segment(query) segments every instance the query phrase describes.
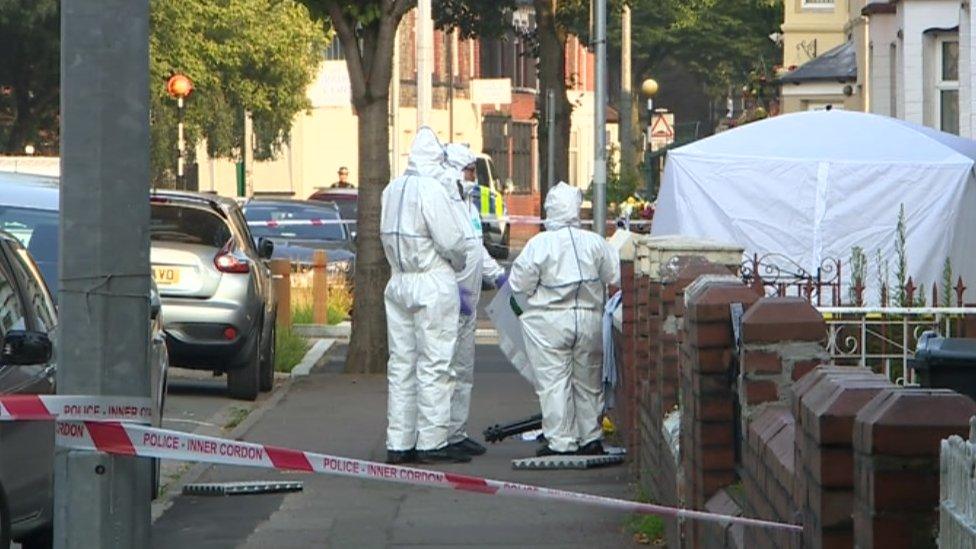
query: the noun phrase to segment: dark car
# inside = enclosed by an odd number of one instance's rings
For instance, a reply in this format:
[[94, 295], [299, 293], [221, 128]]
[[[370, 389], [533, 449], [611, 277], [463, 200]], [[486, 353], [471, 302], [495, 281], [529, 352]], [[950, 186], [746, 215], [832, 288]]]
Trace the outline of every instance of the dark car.
[[[52, 356], [52, 343], [57, 322], [55, 306], [37, 266], [17, 238], [7, 232], [0, 232], [0, 337], [3, 351], [0, 355], [0, 394], [53, 394], [56, 365]], [[53, 422], [24, 421], [0, 423], [0, 538], [0, 542], [16, 540], [29, 546], [43, 546], [49, 543], [52, 522], [54, 437]]]
[[325, 250], [327, 258], [327, 273], [333, 276], [351, 276], [354, 269], [355, 255], [355, 246], [352, 235], [343, 220], [340, 209], [335, 203], [328, 202], [273, 199], [250, 199], [243, 204], [243, 210], [254, 238], [266, 238], [274, 242], [274, 258], [289, 259], [295, 268], [307, 268], [313, 264], [313, 255], [316, 250]]
[[230, 397], [255, 400], [259, 392], [272, 389], [274, 376], [275, 328], [276, 306], [268, 260], [272, 254], [272, 242], [253, 238], [238, 204], [230, 199], [195, 193], [158, 191], [152, 194], [150, 228], [152, 271], [162, 299], [162, 317], [169, 347], [170, 360], [173, 366], [210, 370], [227, 374]]
[[333, 188], [317, 190], [308, 200], [331, 202], [335, 204], [338, 208], [342, 219], [348, 222], [347, 227], [351, 236], [354, 238], [357, 232], [357, 227], [356, 222], [358, 218], [358, 190], [355, 188]]

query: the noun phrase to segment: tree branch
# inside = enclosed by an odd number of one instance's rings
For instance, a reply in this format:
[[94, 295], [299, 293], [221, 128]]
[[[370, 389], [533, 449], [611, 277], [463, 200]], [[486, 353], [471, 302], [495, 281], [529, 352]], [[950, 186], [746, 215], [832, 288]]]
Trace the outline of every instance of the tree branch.
[[326, 4], [329, 15], [344, 50], [354, 103], [359, 98], [363, 98], [367, 92], [367, 77], [362, 62], [362, 56], [354, 28], [345, 17], [337, 0], [328, 0]]
[[394, 0], [392, 4], [392, 14], [393, 20], [398, 24], [403, 16], [416, 6], [418, 0]]
[[394, 50], [398, 27], [404, 14], [396, 15], [404, 3], [408, 12], [416, 0], [398, 0], [394, 6], [390, 15], [381, 19], [374, 43], [375, 51], [374, 62], [370, 68], [369, 91], [373, 97], [386, 97], [389, 92], [389, 86], [392, 75], [392, 54]]

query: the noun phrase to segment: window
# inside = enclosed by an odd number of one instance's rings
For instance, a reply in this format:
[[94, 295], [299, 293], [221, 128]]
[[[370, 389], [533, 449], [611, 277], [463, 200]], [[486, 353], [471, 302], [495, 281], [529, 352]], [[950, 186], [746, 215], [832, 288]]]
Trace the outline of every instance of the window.
[[344, 52], [342, 48], [341, 42], [337, 36], [334, 36], [325, 49], [324, 56], [326, 60], [344, 60], [345, 58]]
[[936, 94], [935, 106], [937, 113], [936, 119], [941, 130], [950, 133], [959, 134], [959, 41], [944, 39], [937, 42], [937, 53], [938, 63], [935, 82]]
[[337, 211], [329, 208], [268, 202], [249, 204], [244, 211], [248, 222], [286, 222], [274, 227], [264, 226], [251, 226], [250, 231], [256, 237], [308, 240], [321, 240], [342, 241], [347, 239], [346, 233], [341, 224], [333, 223], [318, 225], [293, 225], [286, 223], [292, 221], [302, 221], [323, 220], [336, 221], [340, 218]]
[[12, 234], [27, 248], [39, 267], [52, 294], [56, 294], [58, 290], [58, 274], [57, 270], [59, 250], [58, 243], [58, 233], [59, 219], [57, 211], [15, 207], [0, 207], [0, 228]]
[[212, 212], [201, 208], [152, 204], [151, 208], [150, 231], [150, 241], [176, 242], [205, 245], [217, 248], [222, 248], [232, 236], [231, 232], [224, 219]]
[[54, 306], [47, 290], [44, 286], [40, 273], [26, 250], [18, 244], [14, 243], [10, 247], [12, 251], [11, 260], [14, 269], [18, 274], [19, 279], [23, 281], [23, 287], [27, 300], [26, 305], [30, 307], [37, 324], [36, 328], [41, 331], [50, 333], [57, 325], [57, 318]]
[[835, 0], [801, 0], [801, 8], [804, 9], [829, 10], [833, 10], [835, 6]]
[[15, 285], [13, 281], [13, 276], [4, 268], [0, 270], [0, 337], [4, 336], [11, 330], [24, 330], [27, 328], [25, 314]]

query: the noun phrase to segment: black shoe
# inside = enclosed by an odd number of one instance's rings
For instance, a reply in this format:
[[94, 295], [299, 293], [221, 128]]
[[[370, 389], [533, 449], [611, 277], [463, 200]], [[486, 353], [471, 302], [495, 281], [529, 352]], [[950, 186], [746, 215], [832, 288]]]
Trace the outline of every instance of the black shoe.
[[472, 439], [470, 438], [466, 438], [450, 446], [470, 456], [478, 456], [486, 454], [486, 448]]
[[448, 463], [466, 463], [471, 461], [471, 457], [453, 446], [450, 445], [436, 450], [420, 451], [416, 451], [416, 458], [419, 463], [427, 464]]
[[577, 453], [575, 451], [563, 452], [556, 451], [552, 449], [546, 444], [540, 447], [536, 452], [536, 457], [557, 456], [563, 456], [574, 455]]
[[387, 453], [386, 463], [395, 465], [415, 463], [417, 459], [415, 450], [411, 449], [412, 450], [400, 451], [388, 450]]
[[577, 452], [578, 455], [595, 456], [602, 455], [606, 455], [606, 452], [600, 440], [594, 440], [581, 447]]

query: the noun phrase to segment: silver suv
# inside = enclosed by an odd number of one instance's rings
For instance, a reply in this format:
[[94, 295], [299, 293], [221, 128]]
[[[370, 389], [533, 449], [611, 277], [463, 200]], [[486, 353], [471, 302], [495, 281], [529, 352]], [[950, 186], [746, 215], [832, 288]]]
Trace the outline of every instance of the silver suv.
[[167, 337], [170, 361], [173, 366], [210, 370], [228, 375], [228, 391], [233, 398], [255, 400], [260, 390], [271, 390], [274, 378], [275, 324], [276, 307], [269, 264], [273, 251], [273, 242], [262, 238], [255, 244], [239, 205], [233, 200], [205, 194], [160, 191], [151, 194], [151, 217], [150, 230], [152, 271], [161, 295], [164, 325]]

